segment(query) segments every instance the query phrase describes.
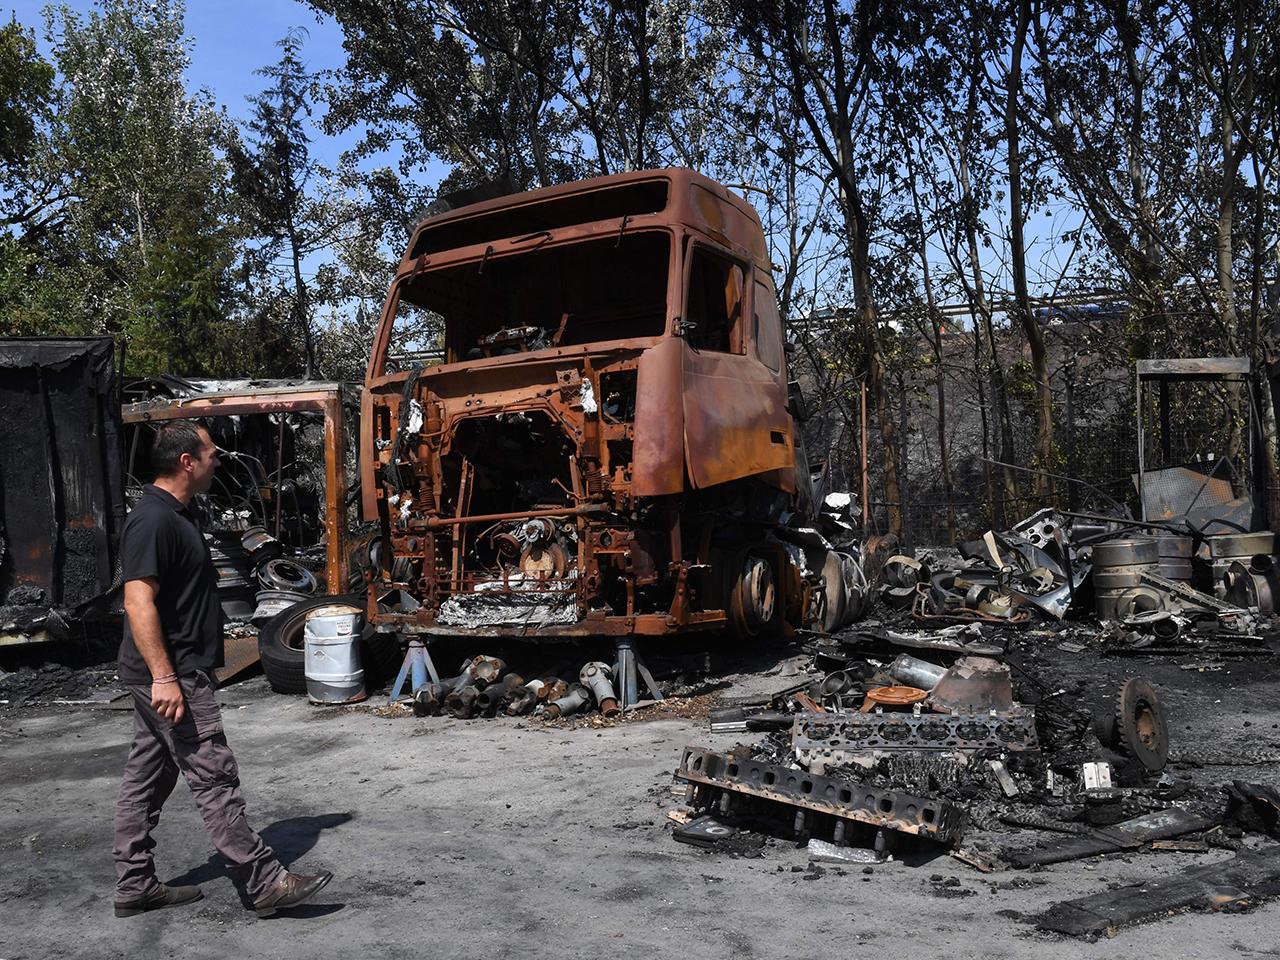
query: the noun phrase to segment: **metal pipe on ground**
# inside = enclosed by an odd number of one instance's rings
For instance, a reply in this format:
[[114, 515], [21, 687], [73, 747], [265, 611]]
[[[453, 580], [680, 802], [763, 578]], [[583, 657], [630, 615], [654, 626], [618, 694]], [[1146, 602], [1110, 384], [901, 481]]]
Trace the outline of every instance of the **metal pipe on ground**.
[[932, 689], [947, 671], [946, 667], [905, 654], [901, 654], [891, 663], [888, 672], [891, 677], [903, 684], [928, 690]]
[[574, 713], [590, 702], [591, 694], [588, 688], [579, 683], [574, 683], [565, 695], [557, 699], [546, 707], [545, 715], [550, 719], [554, 719]]
[[506, 714], [510, 716], [518, 716], [531, 712], [540, 699], [540, 693], [546, 685], [542, 679], [535, 679], [525, 684], [517, 691], [513, 695], [505, 710]]
[[476, 709], [476, 701], [481, 691], [473, 684], [469, 684], [449, 693], [444, 700], [444, 709], [451, 716], [458, 719], [467, 719], [475, 715]]
[[506, 668], [505, 662], [499, 658], [483, 655], [479, 655], [463, 665], [463, 672], [468, 673], [477, 686], [481, 688], [497, 681]]
[[517, 674], [509, 674], [499, 682], [485, 687], [475, 699], [474, 710], [475, 715], [487, 717], [495, 715], [504, 702], [508, 700], [524, 683], [523, 678]]
[[[464, 664], [464, 672], [456, 676], [433, 683], [425, 683], [425, 665], [422, 671], [422, 682], [416, 683], [413, 691], [414, 713], [418, 716], [439, 715], [443, 708], [446, 697], [455, 690], [472, 683], [473, 677], [466, 669], [470, 664]], [[417, 678], [415, 665], [415, 680]]]
[[612, 670], [606, 663], [596, 661], [585, 664], [580, 671], [579, 681], [589, 689], [602, 714], [607, 717], [616, 716], [620, 711], [612, 682]]

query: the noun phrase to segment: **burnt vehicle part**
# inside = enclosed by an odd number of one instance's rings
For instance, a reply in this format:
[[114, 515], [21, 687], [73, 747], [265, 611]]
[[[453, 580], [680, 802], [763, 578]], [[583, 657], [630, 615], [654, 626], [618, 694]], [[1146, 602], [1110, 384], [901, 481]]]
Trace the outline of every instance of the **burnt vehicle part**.
[[[811, 480], [789, 399], [784, 343], [762, 228], [751, 205], [690, 170], [622, 174], [483, 202], [425, 219], [416, 230], [393, 279], [370, 358], [362, 404], [360, 458], [363, 517], [381, 527], [382, 562], [369, 585], [368, 618], [383, 631], [434, 635], [504, 637], [648, 636], [726, 629], [745, 639], [773, 629], [834, 622], [863, 606], [851, 554], [822, 553], [779, 534], [813, 515]], [[380, 609], [376, 600], [396, 589], [414, 604]]]
[[[250, 418], [256, 415], [274, 415], [279, 418], [273, 426], [279, 437], [285, 436], [283, 416], [289, 414], [319, 414], [323, 423], [323, 503], [319, 511], [321, 522], [319, 537], [324, 551], [326, 588], [329, 595], [343, 594], [349, 589], [346, 538], [347, 479], [345, 465], [345, 418], [342, 384], [316, 382], [303, 385], [267, 386], [144, 400], [123, 406], [123, 423], [130, 426], [180, 419], [202, 419], [211, 424], [210, 429], [218, 440], [218, 418]], [[246, 528], [260, 527], [279, 540], [290, 535], [281, 526], [283, 500], [292, 493], [284, 481], [272, 487], [272, 508], [259, 524], [245, 524]], [[130, 442], [132, 463], [143, 434], [134, 429]], [[266, 586], [272, 589], [296, 589], [292, 584], [274, 582]], [[241, 536], [250, 530], [239, 530]]]
[[580, 670], [579, 682], [589, 689], [602, 714], [607, 717], [616, 716], [620, 711], [612, 679], [613, 669], [607, 664], [598, 661], [588, 663]]
[[1152, 811], [1106, 827], [1093, 827], [1085, 834], [1053, 843], [1009, 852], [1005, 858], [1013, 867], [1025, 868], [1072, 861], [1087, 857], [1134, 850], [1154, 841], [1173, 838], [1210, 829], [1222, 821], [1221, 814], [1206, 815], [1185, 808], [1174, 806], [1167, 809]]
[[1160, 773], [1168, 762], [1170, 747], [1167, 719], [1159, 694], [1148, 680], [1131, 677], [1122, 684], [1112, 704], [1100, 710], [1095, 717], [1094, 731], [1102, 745], [1136, 761], [1150, 773]]
[[856, 763], [867, 766], [880, 756], [907, 751], [952, 754], [967, 757], [981, 751], [1032, 753], [1039, 749], [1032, 708], [1014, 706], [1008, 710], [953, 714], [887, 712], [798, 715], [792, 728], [792, 747], [797, 759], [815, 773], [822, 774], [827, 767]]
[[7, 608], [3, 621], [14, 626], [0, 630], [0, 645], [61, 639], [67, 618], [57, 612], [79, 607], [109, 591], [115, 579], [119, 538], [125, 514], [120, 471], [120, 421], [112, 339], [2, 338], [0, 342], [0, 422], [4, 423], [5, 443], [0, 446], [0, 607]]
[[565, 694], [547, 704], [544, 714], [547, 718], [555, 719], [572, 714], [590, 704], [591, 700], [591, 691], [585, 686], [580, 683], [571, 684]]
[[794, 808], [795, 833], [803, 836], [816, 831], [818, 818], [831, 818], [831, 832], [838, 843], [842, 842], [851, 823], [923, 837], [949, 846], [960, 841], [966, 825], [965, 809], [949, 801], [912, 795], [857, 782], [826, 777], [772, 763], [686, 746], [674, 776], [688, 784], [687, 801], [696, 809], [732, 810], [737, 797], [748, 797]]

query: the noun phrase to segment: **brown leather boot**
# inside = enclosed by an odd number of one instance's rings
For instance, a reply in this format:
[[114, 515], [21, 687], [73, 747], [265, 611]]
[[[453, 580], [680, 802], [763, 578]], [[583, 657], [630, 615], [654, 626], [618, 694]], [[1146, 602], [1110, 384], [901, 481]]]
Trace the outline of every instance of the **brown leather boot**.
[[253, 907], [258, 917], [268, 917], [274, 915], [277, 910], [295, 906], [304, 902], [324, 887], [332, 878], [332, 872], [325, 872], [312, 876], [306, 876], [285, 872], [278, 882], [254, 903]]
[[116, 900], [114, 904], [115, 916], [120, 918], [135, 916], [151, 910], [194, 902], [204, 898], [199, 886], [166, 886], [159, 883], [156, 888], [143, 896], [126, 900]]

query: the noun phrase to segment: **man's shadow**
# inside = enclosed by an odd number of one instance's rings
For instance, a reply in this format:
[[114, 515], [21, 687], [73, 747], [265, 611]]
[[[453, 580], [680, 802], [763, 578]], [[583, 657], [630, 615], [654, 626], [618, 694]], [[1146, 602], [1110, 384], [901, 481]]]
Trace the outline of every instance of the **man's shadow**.
[[[338, 827], [354, 819], [350, 813], [335, 813], [313, 816], [303, 816], [284, 819], [269, 825], [259, 832], [263, 840], [273, 851], [277, 859], [287, 868], [316, 845], [322, 830]], [[227, 876], [229, 872], [223, 858], [215, 852], [205, 863], [191, 869], [181, 875], [165, 881], [168, 886], [197, 885]], [[343, 908], [344, 904], [305, 905], [289, 909], [289, 915], [294, 917], [317, 916], [335, 912]], [[244, 907], [253, 908], [240, 878], [231, 876]]]

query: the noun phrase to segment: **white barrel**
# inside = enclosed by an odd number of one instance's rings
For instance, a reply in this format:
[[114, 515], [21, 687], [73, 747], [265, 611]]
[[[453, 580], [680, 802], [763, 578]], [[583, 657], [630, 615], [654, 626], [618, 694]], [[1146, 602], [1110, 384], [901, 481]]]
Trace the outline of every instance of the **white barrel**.
[[341, 704], [361, 701], [367, 697], [359, 651], [359, 643], [363, 625], [363, 612], [358, 608], [344, 604], [334, 604], [317, 608], [307, 614], [304, 631], [306, 684], [309, 701], [318, 704]]

